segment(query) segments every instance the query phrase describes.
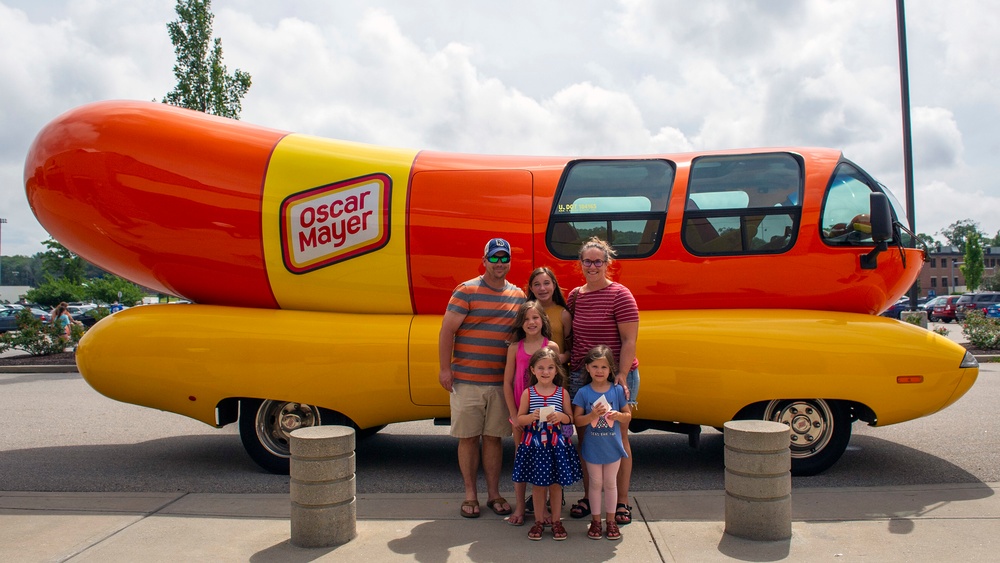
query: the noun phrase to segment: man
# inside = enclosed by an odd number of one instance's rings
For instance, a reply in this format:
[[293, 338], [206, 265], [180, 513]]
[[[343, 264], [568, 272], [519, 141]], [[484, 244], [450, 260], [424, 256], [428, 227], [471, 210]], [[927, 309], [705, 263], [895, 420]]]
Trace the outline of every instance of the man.
[[476, 518], [480, 515], [477, 486], [478, 468], [482, 465], [488, 489], [487, 506], [498, 515], [511, 514], [511, 507], [498, 491], [502, 460], [502, 437], [512, 435], [503, 389], [503, 384], [507, 347], [517, 309], [525, 300], [525, 295], [520, 289], [506, 280], [512, 255], [510, 244], [504, 239], [494, 238], [487, 243], [482, 261], [486, 271], [483, 275], [460, 284], [454, 291], [447, 307], [439, 337], [440, 384], [451, 393], [451, 435], [459, 439], [458, 456], [465, 489], [465, 500], [461, 507], [461, 517]]

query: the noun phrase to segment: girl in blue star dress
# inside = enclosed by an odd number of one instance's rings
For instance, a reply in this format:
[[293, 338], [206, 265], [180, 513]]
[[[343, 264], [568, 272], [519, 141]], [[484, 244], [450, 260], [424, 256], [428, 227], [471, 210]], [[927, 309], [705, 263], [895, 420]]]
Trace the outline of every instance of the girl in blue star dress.
[[[562, 425], [574, 424], [568, 392], [562, 387], [565, 375], [556, 352], [550, 348], [542, 348], [532, 355], [529, 362], [530, 382], [531, 386], [523, 392], [520, 402], [517, 421], [525, 430], [521, 443], [516, 450], [512, 481], [532, 483], [532, 496], [535, 507], [545, 506], [545, 497], [547, 489], [552, 508], [562, 505], [562, 487], [571, 485], [583, 477], [579, 458], [575, 448], [562, 432]], [[567, 535], [558, 510], [552, 510], [552, 532], [554, 540], [565, 540]], [[540, 540], [546, 524], [541, 510], [536, 510], [535, 515], [536, 520], [528, 535], [529, 539]], [[548, 416], [540, 416], [544, 408]]]
[[601, 495], [603, 489], [606, 518], [606, 539], [617, 540], [622, 537], [615, 518], [617, 498], [617, 476], [621, 460], [627, 456], [622, 442], [620, 422], [628, 422], [632, 417], [622, 386], [615, 383], [615, 368], [618, 364], [611, 349], [603, 344], [591, 349], [584, 359], [586, 385], [579, 389], [573, 401], [575, 423], [579, 428], [582, 440], [581, 453], [590, 478], [588, 496], [595, 503], [588, 535], [592, 539], [602, 539], [601, 510]]

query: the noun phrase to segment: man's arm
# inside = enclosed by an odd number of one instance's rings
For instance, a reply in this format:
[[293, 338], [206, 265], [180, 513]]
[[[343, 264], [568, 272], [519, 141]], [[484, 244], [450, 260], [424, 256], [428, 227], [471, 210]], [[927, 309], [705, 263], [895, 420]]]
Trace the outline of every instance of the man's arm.
[[443, 388], [449, 392], [452, 392], [453, 378], [451, 367], [455, 335], [465, 319], [465, 315], [460, 314], [452, 311], [448, 311], [444, 314], [441, 330], [439, 334], [439, 363], [440, 367], [439, 376], [439, 382]]

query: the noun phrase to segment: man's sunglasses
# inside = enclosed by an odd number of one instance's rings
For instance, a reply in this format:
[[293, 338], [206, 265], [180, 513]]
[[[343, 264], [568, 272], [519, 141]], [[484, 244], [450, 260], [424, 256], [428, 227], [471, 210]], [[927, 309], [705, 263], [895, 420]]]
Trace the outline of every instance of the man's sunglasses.
[[494, 256], [490, 256], [486, 259], [491, 263], [495, 264], [497, 263], [501, 263], [505, 264], [510, 262], [510, 255], [501, 256], [495, 255]]

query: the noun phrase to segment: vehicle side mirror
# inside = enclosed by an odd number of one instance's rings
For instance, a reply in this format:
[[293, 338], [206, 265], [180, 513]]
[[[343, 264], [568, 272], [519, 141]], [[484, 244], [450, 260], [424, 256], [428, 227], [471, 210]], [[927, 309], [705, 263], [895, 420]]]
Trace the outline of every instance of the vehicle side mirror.
[[893, 226], [889, 201], [885, 194], [874, 192], [870, 194], [870, 222], [872, 239], [875, 243], [875, 248], [867, 254], [861, 256], [861, 269], [875, 269], [877, 265], [877, 256], [888, 248], [887, 241], [893, 238]]

